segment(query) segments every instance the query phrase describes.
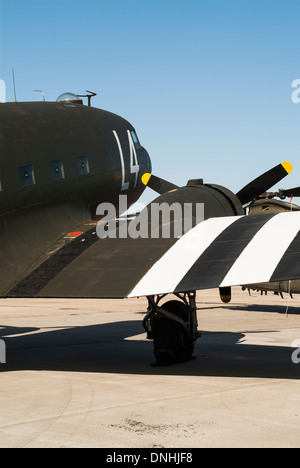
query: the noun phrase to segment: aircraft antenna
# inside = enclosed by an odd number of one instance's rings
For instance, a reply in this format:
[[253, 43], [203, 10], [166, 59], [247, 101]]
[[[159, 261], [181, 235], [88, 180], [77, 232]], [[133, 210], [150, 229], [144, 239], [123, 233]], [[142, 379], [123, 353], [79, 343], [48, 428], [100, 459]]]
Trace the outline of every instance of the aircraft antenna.
[[33, 91], [42, 93], [43, 97], [43, 102], [45, 102], [45, 92], [42, 90], [35, 90]]
[[98, 96], [96, 95], [98, 94], [91, 91], [86, 90], [86, 92], [89, 94], [85, 95], [78, 95], [78, 97], [84, 97], [88, 98], [88, 106], [91, 107], [91, 100], [94, 96]]
[[12, 69], [13, 80], [14, 92], [15, 102], [17, 102], [16, 90], [15, 77], [14, 69]]

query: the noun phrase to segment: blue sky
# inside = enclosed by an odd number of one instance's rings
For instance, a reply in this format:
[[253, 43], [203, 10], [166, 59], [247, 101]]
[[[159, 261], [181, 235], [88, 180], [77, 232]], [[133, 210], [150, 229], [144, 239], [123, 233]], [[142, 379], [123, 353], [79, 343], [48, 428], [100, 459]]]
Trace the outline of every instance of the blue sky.
[[[95, 106], [114, 112], [128, 119], [135, 127], [142, 143], [149, 152], [153, 163], [153, 173], [183, 186], [191, 178], [204, 178], [204, 182], [224, 185], [236, 192], [254, 178], [280, 162], [288, 160], [294, 164], [294, 172], [276, 188], [300, 186], [300, 104], [296, 105], [291, 100], [293, 80], [300, 78], [299, 29], [300, 0], [71, 0], [0, 0], [0, 78], [6, 81], [8, 102], [14, 99], [11, 69], [15, 70], [18, 100], [30, 101], [42, 99], [35, 89], [45, 90], [47, 100], [54, 100], [66, 90], [82, 94], [88, 89], [99, 93], [93, 102]], [[150, 191], [144, 198], [148, 201], [154, 194]]]

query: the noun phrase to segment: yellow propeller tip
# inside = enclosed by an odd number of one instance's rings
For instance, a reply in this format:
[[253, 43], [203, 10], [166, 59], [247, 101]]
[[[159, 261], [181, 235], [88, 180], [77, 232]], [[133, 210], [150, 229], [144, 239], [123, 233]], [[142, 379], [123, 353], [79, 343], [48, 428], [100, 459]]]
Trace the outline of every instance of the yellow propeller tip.
[[289, 174], [293, 171], [293, 167], [291, 163], [289, 162], [283, 162], [282, 165], [286, 172]]
[[151, 174], [149, 173], [145, 173], [142, 177], [142, 183], [146, 186], [147, 186], [151, 177]]

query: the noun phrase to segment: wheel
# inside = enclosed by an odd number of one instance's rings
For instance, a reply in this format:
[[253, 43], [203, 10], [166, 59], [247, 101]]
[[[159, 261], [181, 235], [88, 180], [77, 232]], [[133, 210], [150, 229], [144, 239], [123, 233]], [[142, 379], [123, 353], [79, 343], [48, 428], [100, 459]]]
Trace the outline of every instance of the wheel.
[[[158, 314], [156, 314], [152, 319], [152, 327], [154, 346], [154, 353], [158, 364], [163, 365], [179, 362], [184, 362], [191, 359], [193, 354], [195, 343], [193, 339], [189, 335], [186, 329], [179, 323], [173, 320]], [[161, 305], [161, 308], [171, 313], [180, 318], [185, 322], [189, 321], [190, 309], [182, 302], [174, 300]]]

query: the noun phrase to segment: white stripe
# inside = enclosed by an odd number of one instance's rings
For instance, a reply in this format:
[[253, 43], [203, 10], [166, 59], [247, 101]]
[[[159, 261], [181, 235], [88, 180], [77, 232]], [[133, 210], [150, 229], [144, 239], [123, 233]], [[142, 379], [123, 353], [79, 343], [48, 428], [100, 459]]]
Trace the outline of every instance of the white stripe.
[[179, 239], [174, 246], [172, 246], [148, 272], [136, 286], [128, 297], [134, 297], [145, 296], [168, 293], [172, 293], [182, 279], [202, 254], [221, 233], [232, 224], [242, 217], [230, 217], [212, 218], [202, 222]]
[[265, 224], [248, 245], [232, 267], [222, 282], [221, 287], [269, 282], [275, 270], [287, 249], [296, 236], [300, 229], [300, 212], [294, 212], [292, 213], [281, 213], [272, 218], [269, 222]]

